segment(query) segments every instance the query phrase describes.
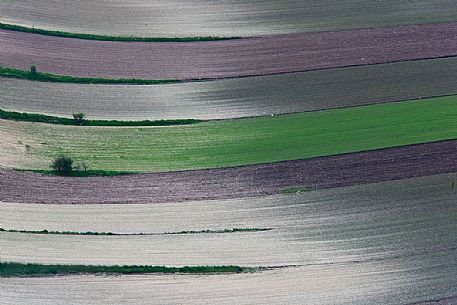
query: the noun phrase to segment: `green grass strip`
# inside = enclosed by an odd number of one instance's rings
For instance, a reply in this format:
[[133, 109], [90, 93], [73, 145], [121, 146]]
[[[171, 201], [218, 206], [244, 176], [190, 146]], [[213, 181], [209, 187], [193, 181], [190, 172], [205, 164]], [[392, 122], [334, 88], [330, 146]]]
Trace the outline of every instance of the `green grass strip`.
[[157, 85], [179, 83], [184, 81], [178, 80], [167, 79], [161, 80], [132, 79], [122, 79], [99, 78], [81, 77], [61, 75], [40, 72], [32, 73], [31, 71], [21, 70], [13, 68], [5, 67], [0, 66], [0, 76], [3, 77], [13, 78], [24, 79], [35, 81], [48, 82], [69, 83], [88, 84], [119, 84], [142, 85]]
[[143, 233], [127, 234], [116, 233], [110, 232], [81, 232], [63, 231], [59, 231], [37, 230], [22, 230], [8, 229], [0, 228], [0, 232], [14, 233], [35, 234], [42, 234], [47, 235], [45, 234], [56, 235], [107, 235], [111, 236], [128, 235], [144, 235]]
[[230, 265], [226, 266], [196, 266], [174, 267], [158, 266], [136, 265], [110, 266], [85, 265], [31, 264], [8, 262], [0, 262], [0, 277], [10, 277], [14, 276], [23, 277], [33, 277], [59, 275], [84, 274], [134, 274], [157, 273], [230, 273], [253, 272], [262, 270], [262, 268], [248, 267], [243, 267]]
[[36, 162], [35, 168], [42, 169], [48, 168], [52, 160], [60, 155], [71, 157], [76, 162], [86, 162], [89, 168], [95, 170], [136, 171], [144, 172], [215, 168], [301, 159], [379, 149], [391, 147], [446, 140], [457, 139], [457, 96], [446, 97], [406, 102], [380, 104], [367, 106], [275, 116], [205, 122], [198, 124], [165, 128], [131, 127], [127, 128], [84, 128], [45, 124], [15, 123], [3, 123], [2, 131], [6, 136], [21, 140], [14, 152], [30, 142], [26, 155], [28, 162]]
[[93, 170], [89, 169], [85, 170], [79, 170], [75, 169], [68, 173], [64, 173], [53, 170], [37, 169], [19, 169], [15, 168], [14, 170], [18, 171], [27, 172], [37, 173], [50, 176], [56, 176], [77, 177], [81, 177], [114, 176], [136, 174], [142, 173], [139, 171], [127, 171], [105, 170]]
[[109, 126], [113, 127], [122, 126], [162, 126], [185, 125], [194, 124], [203, 122], [203, 120], [187, 119], [159, 120], [124, 121], [114, 120], [91, 120], [85, 119], [81, 121], [78, 121], [74, 119], [33, 113], [26, 113], [10, 111], [7, 111], [0, 109], [0, 119], [31, 122], [35, 122], [53, 124], [67, 125], [86, 126]]
[[63, 235], [99, 235], [104, 236], [106, 235], [111, 236], [115, 236], [152, 235], [175, 235], [198, 234], [221, 234], [226, 233], [249, 232], [260, 232], [272, 230], [272, 228], [237, 228], [218, 230], [211, 230], [189, 231], [170, 232], [162, 233], [125, 233], [103, 232], [84, 232], [62, 231], [34, 230], [20, 230], [8, 229], [0, 228], [0, 232], [14, 233], [35, 234], [40, 234]]
[[241, 39], [241, 37], [221, 37], [211, 36], [189, 37], [144, 37], [122, 36], [115, 36], [91, 34], [79, 33], [73, 33], [60, 31], [56, 31], [34, 28], [17, 25], [10, 24], [0, 23], [0, 29], [7, 30], [30, 33], [51, 36], [70, 38], [90, 40], [107, 41], [137, 42], [187, 42], [210, 41], [230, 40], [237, 39]]
[[273, 229], [271, 228], [231, 228], [233, 229], [214, 230], [210, 230], [190, 231], [185, 231], [173, 232], [163, 233], [166, 235], [174, 235], [193, 234], [214, 234], [227, 233], [248, 232], [258, 232], [269, 231]]

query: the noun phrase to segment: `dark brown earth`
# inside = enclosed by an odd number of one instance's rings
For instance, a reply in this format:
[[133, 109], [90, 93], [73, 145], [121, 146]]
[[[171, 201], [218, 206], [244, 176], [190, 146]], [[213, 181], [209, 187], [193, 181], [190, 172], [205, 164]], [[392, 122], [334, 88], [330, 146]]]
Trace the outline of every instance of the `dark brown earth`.
[[40, 203], [151, 203], [207, 199], [221, 199], [274, 194], [292, 186], [300, 186], [316, 188], [328, 188], [407, 178], [444, 173], [457, 172], [457, 141], [455, 140], [357, 153], [317, 158], [231, 168], [118, 176], [112, 177], [95, 177], [77, 178], [50, 176], [0, 169], [0, 201], [9, 202]]
[[457, 56], [457, 23], [406, 26], [387, 28], [332, 32], [279, 35], [259, 38], [206, 42], [168, 43], [117, 42], [107, 41], [96, 41], [45, 36], [4, 30], [0, 30], [0, 65], [28, 70], [32, 64], [37, 65], [39, 71], [68, 75], [81, 76], [121, 78], [164, 79], [187, 79], [232, 77], [293, 72], [336, 67], [340, 67], [452, 56]]

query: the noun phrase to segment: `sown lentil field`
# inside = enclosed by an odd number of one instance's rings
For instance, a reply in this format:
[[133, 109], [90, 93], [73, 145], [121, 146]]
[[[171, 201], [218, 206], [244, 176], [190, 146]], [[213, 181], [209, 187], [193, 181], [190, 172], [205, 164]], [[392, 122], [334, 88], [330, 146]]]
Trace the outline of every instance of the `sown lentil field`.
[[[363, 304], [444, 305], [457, 304], [457, 223], [457, 89], [455, 82], [457, 71], [457, 3], [450, 0], [425, 1], [295, 0], [180, 1], [0, 0], [0, 235], [0, 304], [22, 305], [261, 304]], [[67, 156], [74, 162], [68, 170], [49, 166]], [[96, 119], [119, 121], [98, 123]]]

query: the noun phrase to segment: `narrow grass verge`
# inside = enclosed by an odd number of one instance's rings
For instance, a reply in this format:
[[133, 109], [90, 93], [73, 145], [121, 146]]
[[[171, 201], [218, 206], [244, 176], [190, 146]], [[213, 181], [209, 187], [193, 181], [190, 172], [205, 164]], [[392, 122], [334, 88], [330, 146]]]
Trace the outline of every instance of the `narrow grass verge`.
[[81, 177], [114, 176], [125, 175], [138, 174], [142, 172], [137, 171], [127, 171], [105, 170], [72, 170], [71, 172], [65, 173], [59, 172], [54, 170], [36, 169], [15, 169], [13, 170], [24, 172], [28, 172], [37, 173], [50, 176], [54, 176], [77, 177]]
[[169, 79], [157, 80], [135, 79], [122, 79], [101, 78], [81, 77], [62, 75], [53, 74], [49, 73], [27, 71], [13, 68], [5, 67], [0, 66], [0, 76], [3, 77], [13, 78], [24, 79], [35, 81], [48, 82], [69, 83], [90, 84], [119, 84], [142, 85], [155, 85], [179, 83], [184, 81]]
[[37, 230], [20, 230], [8, 229], [0, 228], [0, 232], [14, 233], [35, 234], [40, 234], [63, 235], [97, 235], [106, 236], [104, 235], [113, 236], [129, 236], [156, 235], [173, 235], [196, 234], [217, 234], [226, 233], [249, 232], [259, 232], [272, 230], [272, 228], [236, 228], [220, 230], [211, 230], [189, 231], [170, 232], [162, 233], [125, 233], [103, 232], [89, 232], [59, 231]]
[[145, 37], [123, 36], [118, 36], [102, 35], [82, 33], [74, 33], [41, 29], [28, 27], [17, 25], [2, 23], [0, 23], [0, 29], [14, 31], [30, 33], [51, 36], [69, 38], [90, 40], [107, 41], [137, 42], [187, 42], [210, 41], [230, 40], [237, 39], [242, 39], [242, 37], [231, 36], [231, 37], [204, 36], [188, 37]]
[[244, 267], [231, 265], [223, 266], [196, 266], [174, 267], [159, 266], [137, 265], [120, 265], [110, 266], [88, 265], [75, 265], [43, 264], [37, 264], [27, 263], [29, 264], [10, 262], [0, 262], [0, 277], [34, 277], [58, 275], [85, 274], [134, 274], [157, 273], [192, 273], [196, 274], [207, 273], [232, 273], [253, 272], [260, 271], [265, 268], [257, 267]]
[[209, 230], [191, 231], [187, 231], [173, 232], [165, 233], [163, 234], [170, 235], [191, 234], [205, 234], [210, 233], [208, 234], [226, 233], [247, 232], [256, 232], [269, 231], [273, 229], [271, 228], [231, 228], [233, 229], [215, 230]]
[[[13, 166], [25, 169], [48, 169], [50, 161], [62, 155], [72, 158], [75, 163], [86, 162], [93, 170], [157, 172], [227, 167], [320, 157], [415, 144], [457, 139], [457, 95], [443, 98], [426, 99], [399, 103], [390, 103], [350, 108], [233, 120], [211, 121], [198, 124], [168, 128], [131, 127], [108, 128], [102, 127], [82, 128], [75, 126], [65, 126], [0, 120], [2, 134], [16, 140], [14, 149], [3, 148], [3, 154], [15, 153], [26, 145], [25, 155], [28, 159], [20, 160]], [[33, 168], [26, 164], [34, 163]]]
[[285, 195], [298, 194], [300, 193], [312, 191], [314, 189], [307, 187], [289, 187], [291, 188], [287, 188], [280, 191], [281, 194]]
[[159, 120], [126, 121], [112, 120], [94, 120], [86, 119], [79, 121], [69, 118], [59, 117], [40, 114], [9, 111], [0, 109], [0, 119], [31, 122], [35, 122], [53, 124], [64, 125], [87, 126], [107, 126], [111, 127], [124, 126], [165, 126], [186, 125], [204, 122], [204, 120], [188, 119]]

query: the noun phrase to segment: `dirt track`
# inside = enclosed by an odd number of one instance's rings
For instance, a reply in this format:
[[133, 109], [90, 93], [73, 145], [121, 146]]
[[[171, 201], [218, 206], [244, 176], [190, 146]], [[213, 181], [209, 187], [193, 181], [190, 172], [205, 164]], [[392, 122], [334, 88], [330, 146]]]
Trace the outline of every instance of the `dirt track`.
[[36, 174], [16, 172], [0, 168], [0, 201], [32, 203], [149, 203], [209, 199], [233, 198], [274, 194], [290, 186], [302, 186], [318, 188], [327, 188], [414, 177], [457, 171], [457, 140], [440, 142], [335, 156], [231, 168], [177, 172], [144, 174], [108, 177], [72, 178], [66, 177], [44, 176]]
[[457, 23], [405, 26], [400, 27], [334, 32], [294, 34], [226, 41], [186, 43], [141, 43], [92, 41], [45, 36], [4, 30], [0, 31], [0, 65], [24, 69], [29, 69], [32, 64], [37, 65], [39, 71], [78, 76], [157, 79], [188, 79], [232, 77], [283, 73], [355, 65], [361, 65], [457, 55]]

